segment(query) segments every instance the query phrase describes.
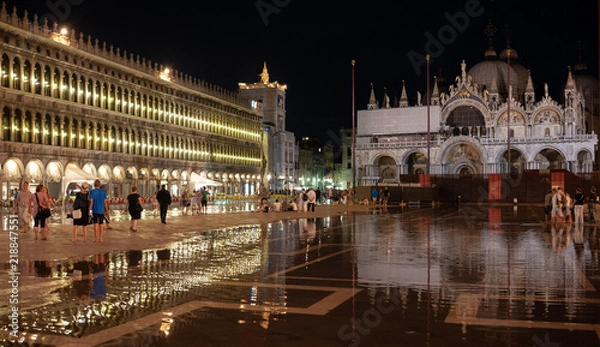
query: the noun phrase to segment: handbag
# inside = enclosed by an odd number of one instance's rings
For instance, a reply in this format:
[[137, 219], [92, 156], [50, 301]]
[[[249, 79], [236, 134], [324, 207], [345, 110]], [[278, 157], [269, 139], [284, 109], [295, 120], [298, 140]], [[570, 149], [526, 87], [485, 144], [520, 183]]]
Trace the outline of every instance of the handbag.
[[50, 209], [44, 208], [39, 205], [39, 199], [36, 192], [35, 197], [36, 195], [36, 200], [38, 204], [38, 211], [36, 217], [41, 218], [47, 218], [51, 216], [51, 212]]
[[81, 209], [75, 209], [77, 210], [73, 210], [72, 213], [73, 219], [81, 219], [82, 217], [82, 213]]

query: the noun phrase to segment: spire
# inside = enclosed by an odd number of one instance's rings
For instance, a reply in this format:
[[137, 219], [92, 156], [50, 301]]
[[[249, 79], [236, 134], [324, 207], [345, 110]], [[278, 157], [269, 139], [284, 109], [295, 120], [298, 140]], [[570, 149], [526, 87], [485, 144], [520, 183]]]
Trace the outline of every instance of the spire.
[[568, 68], [568, 74], [567, 81], [565, 89], [569, 89], [576, 90], [575, 81], [575, 80], [573, 77], [570, 66]]
[[532, 81], [531, 74], [530, 70], [528, 70], [528, 77], [527, 81], [526, 90], [527, 93], [534, 92], [533, 85]]
[[440, 100], [440, 96], [438, 84], [438, 80], [436, 76], [434, 76], [434, 82], [433, 91], [431, 96], [430, 105], [439, 105]]
[[406, 89], [405, 82], [403, 79], [402, 84], [403, 84], [401, 94], [400, 105], [398, 106], [403, 107], [408, 107], [408, 99]]
[[491, 88], [490, 89], [490, 93], [497, 94], [498, 94], [498, 87], [497, 82], [495, 76], [492, 80]]
[[372, 82], [371, 85], [371, 90], [369, 100], [369, 102], [367, 106], [367, 109], [377, 109], [378, 107], [374, 91], [374, 86]]
[[524, 95], [525, 97], [525, 106], [527, 111], [532, 111], [534, 107], [535, 95], [530, 70], [528, 70], [528, 76], [526, 88]]
[[265, 60], [262, 72], [262, 73], [258, 75], [261, 77], [261, 82], [265, 84], [269, 84], [269, 75], [267, 67], [267, 64]]
[[387, 93], [387, 87], [384, 87], [384, 97], [382, 105], [383, 108], [390, 108], [390, 99]]

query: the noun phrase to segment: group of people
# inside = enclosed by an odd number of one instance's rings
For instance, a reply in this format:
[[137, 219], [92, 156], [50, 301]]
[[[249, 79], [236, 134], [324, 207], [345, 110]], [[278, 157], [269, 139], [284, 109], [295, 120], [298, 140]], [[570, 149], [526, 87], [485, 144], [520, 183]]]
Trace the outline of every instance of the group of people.
[[391, 194], [387, 187], [377, 190], [377, 187], [374, 187], [371, 192], [371, 196], [372, 204], [376, 204], [387, 205]]
[[595, 187], [591, 187], [589, 196], [585, 196], [581, 187], [576, 188], [574, 197], [560, 187], [554, 187], [546, 192], [544, 204], [545, 204], [544, 210], [546, 222], [550, 221], [554, 223], [559, 222], [582, 224], [584, 223], [584, 208], [586, 203], [588, 207], [588, 218], [590, 222], [595, 222], [596, 205], [599, 201]]
[[296, 199], [291, 199], [286, 202], [281, 202], [277, 198], [274, 203], [270, 204], [267, 197], [262, 197], [259, 206], [254, 212], [273, 212], [288, 211], [309, 212], [316, 213], [315, 208], [317, 201], [317, 195], [314, 189], [312, 188], [302, 190]]

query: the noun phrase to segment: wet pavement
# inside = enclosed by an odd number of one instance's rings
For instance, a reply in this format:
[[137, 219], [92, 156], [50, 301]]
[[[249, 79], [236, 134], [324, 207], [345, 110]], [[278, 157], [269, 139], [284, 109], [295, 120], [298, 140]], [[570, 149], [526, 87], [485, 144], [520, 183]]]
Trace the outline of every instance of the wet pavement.
[[129, 231], [129, 222], [118, 209], [111, 212], [111, 230], [106, 230], [105, 243], [94, 243], [91, 228], [87, 235], [90, 241], [73, 243], [71, 221], [55, 217], [48, 241], [34, 240], [32, 233], [10, 233], [13, 216], [3, 215], [4, 237], [0, 254], [6, 275], [0, 286], [4, 300], [0, 302], [0, 346], [379, 346], [600, 346], [600, 297], [596, 289], [600, 283], [600, 235], [596, 225], [545, 224], [542, 205], [499, 206], [464, 205], [459, 209], [444, 206], [413, 208], [370, 206], [319, 206], [316, 213], [249, 213], [254, 204], [243, 203], [211, 205], [207, 214], [198, 215], [196, 210], [184, 216], [177, 208], [171, 211], [164, 226], [153, 210], [146, 210], [136, 233]]

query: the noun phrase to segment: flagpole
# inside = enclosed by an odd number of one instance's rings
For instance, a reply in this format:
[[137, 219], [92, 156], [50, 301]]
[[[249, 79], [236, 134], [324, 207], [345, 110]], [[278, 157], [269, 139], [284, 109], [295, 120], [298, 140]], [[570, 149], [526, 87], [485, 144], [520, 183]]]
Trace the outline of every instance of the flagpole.
[[427, 79], [426, 86], [427, 90], [426, 94], [427, 110], [427, 162], [426, 160], [427, 166], [427, 174], [429, 175], [431, 174], [430, 169], [431, 156], [430, 155], [430, 143], [431, 139], [430, 130], [430, 55], [428, 54], [426, 55], [427, 67]]
[[355, 192], [356, 182], [356, 155], [355, 153], [356, 149], [356, 145], [355, 114], [355, 60], [351, 60], [352, 72], [352, 88], [351, 86], [352, 94], [352, 108], [351, 106], [352, 112], [352, 188]]
[[508, 161], [508, 174], [511, 174], [512, 163], [511, 152], [511, 144], [510, 140], [511, 136], [510, 131], [510, 117], [511, 119], [510, 111], [511, 93], [512, 93], [510, 81], [510, 57], [511, 51], [509, 47], [507, 50], [507, 64], [508, 68], [507, 75], [508, 87], [507, 110], [507, 133]]

